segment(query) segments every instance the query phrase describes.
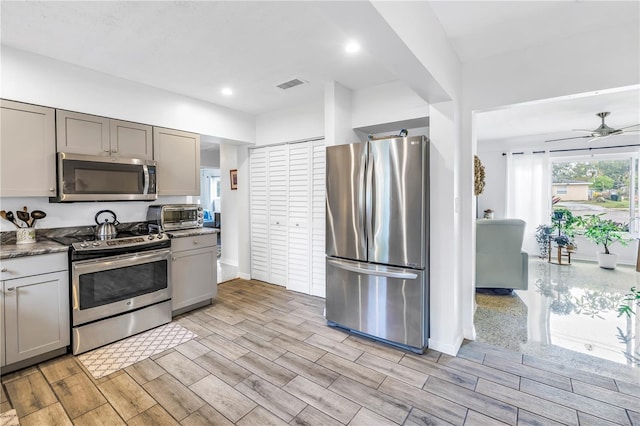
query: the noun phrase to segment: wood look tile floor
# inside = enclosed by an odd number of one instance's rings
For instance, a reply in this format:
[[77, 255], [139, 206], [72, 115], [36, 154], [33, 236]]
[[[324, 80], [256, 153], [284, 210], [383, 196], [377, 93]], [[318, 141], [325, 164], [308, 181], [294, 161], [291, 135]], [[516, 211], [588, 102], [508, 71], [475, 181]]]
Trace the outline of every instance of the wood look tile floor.
[[182, 315], [174, 320], [199, 335], [195, 339], [95, 381], [74, 356], [68, 355], [2, 377], [2, 412], [15, 407], [22, 425], [287, 425], [504, 425], [640, 425], [640, 384], [604, 377], [477, 342], [465, 342], [456, 358], [431, 350], [420, 356], [326, 326], [322, 315], [325, 300], [288, 291], [283, 288], [259, 282], [239, 279], [220, 284], [218, 297], [213, 305]]

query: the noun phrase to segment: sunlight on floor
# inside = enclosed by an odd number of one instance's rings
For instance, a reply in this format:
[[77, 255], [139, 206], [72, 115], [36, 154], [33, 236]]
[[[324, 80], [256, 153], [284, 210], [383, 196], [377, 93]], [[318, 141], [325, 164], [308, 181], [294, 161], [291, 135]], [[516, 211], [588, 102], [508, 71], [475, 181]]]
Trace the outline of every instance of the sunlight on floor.
[[618, 315], [617, 309], [632, 286], [640, 287], [640, 274], [631, 266], [620, 266], [615, 270], [605, 270], [590, 262], [574, 262], [570, 265], [557, 265], [535, 258], [529, 261], [529, 289], [525, 291], [518, 290], [514, 296], [491, 296], [476, 294], [477, 307], [475, 318], [477, 340], [554, 361], [613, 377], [634, 376], [640, 380], [640, 310], [636, 309], [636, 314], [630, 318]]

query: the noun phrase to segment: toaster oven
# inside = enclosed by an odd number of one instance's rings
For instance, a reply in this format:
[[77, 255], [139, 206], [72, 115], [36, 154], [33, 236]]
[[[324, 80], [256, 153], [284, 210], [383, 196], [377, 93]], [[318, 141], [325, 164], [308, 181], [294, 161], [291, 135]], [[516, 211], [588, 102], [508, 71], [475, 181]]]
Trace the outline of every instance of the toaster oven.
[[148, 207], [147, 216], [147, 221], [152, 225], [159, 227], [164, 231], [198, 228], [203, 227], [203, 218], [204, 214], [202, 206], [197, 204], [165, 204], [161, 205], [152, 205]]

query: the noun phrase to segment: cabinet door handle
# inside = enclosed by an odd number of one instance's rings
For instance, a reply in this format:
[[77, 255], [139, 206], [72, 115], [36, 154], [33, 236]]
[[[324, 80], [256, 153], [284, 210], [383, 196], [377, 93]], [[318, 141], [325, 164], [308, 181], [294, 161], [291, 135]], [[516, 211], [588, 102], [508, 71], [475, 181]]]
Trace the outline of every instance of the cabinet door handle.
[[50, 187], [49, 190], [51, 192], [55, 192], [55, 188], [54, 187]]
[[111, 152], [112, 153], [117, 153], [117, 150], [116, 149], [112, 149]]
[[6, 291], [11, 292], [15, 290], [15, 287], [10, 287], [6, 289], [8, 290]]
[[110, 152], [110, 149], [104, 149], [104, 152], [108, 152], [106, 153]]
[[199, 244], [199, 241], [195, 240], [193, 242], [194, 246], [195, 245]]
[[8, 268], [4, 267], [6, 268], [2, 268], [0, 271], [1, 272], [8, 272]]
[[176, 259], [175, 255], [174, 257], [173, 255], [172, 260], [175, 261]]

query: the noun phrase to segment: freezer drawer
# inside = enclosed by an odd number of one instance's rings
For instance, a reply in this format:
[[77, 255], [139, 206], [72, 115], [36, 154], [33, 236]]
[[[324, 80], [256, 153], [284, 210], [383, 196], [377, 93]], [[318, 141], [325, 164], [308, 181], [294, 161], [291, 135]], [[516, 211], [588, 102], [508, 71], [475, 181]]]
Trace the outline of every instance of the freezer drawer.
[[327, 258], [326, 320], [339, 326], [408, 347], [413, 350], [421, 352], [427, 346], [428, 332], [428, 286], [424, 271], [398, 268], [361, 262], [347, 261], [339, 259]]

